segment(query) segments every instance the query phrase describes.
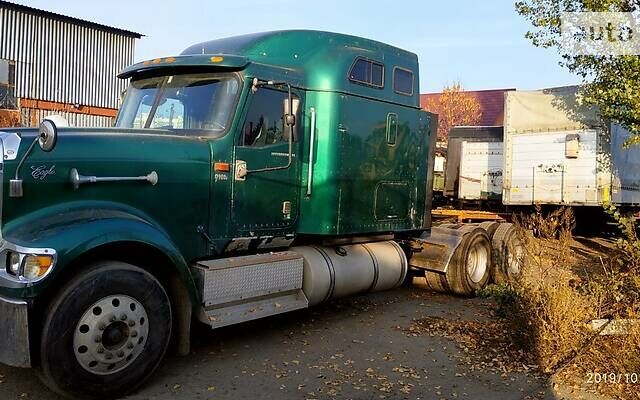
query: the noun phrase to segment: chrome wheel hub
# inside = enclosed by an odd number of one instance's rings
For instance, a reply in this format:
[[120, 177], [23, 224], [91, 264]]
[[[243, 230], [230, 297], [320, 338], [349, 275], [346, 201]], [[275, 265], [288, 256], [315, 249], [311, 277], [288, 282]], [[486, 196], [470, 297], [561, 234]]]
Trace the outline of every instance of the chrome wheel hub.
[[507, 259], [509, 272], [514, 276], [520, 275], [520, 269], [523, 262], [524, 256], [524, 250], [521, 244], [518, 243], [514, 248], [513, 251], [509, 251]]
[[104, 375], [112, 374], [123, 370], [139, 356], [144, 348], [148, 334], [148, 317], [146, 311], [140, 302], [126, 295], [112, 295], [99, 300], [87, 309], [80, 319], [75, 330], [73, 344], [76, 357], [82, 367], [93, 374]]
[[480, 243], [475, 243], [469, 250], [467, 261], [467, 273], [471, 281], [478, 284], [482, 280], [486, 273], [488, 265], [489, 255], [485, 247]]

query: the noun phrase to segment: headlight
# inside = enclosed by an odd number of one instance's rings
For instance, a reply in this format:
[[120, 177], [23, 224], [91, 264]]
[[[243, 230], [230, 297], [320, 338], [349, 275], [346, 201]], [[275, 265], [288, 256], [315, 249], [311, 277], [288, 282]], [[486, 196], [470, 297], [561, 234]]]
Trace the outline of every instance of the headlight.
[[13, 275], [17, 276], [19, 273], [20, 268], [22, 259], [21, 254], [14, 252], [10, 252], [7, 258], [7, 272], [8, 272]]
[[53, 255], [44, 255], [26, 254], [14, 251], [9, 251], [6, 255], [6, 270], [9, 275], [14, 276], [19, 279], [36, 280], [46, 275], [55, 262], [55, 259]]

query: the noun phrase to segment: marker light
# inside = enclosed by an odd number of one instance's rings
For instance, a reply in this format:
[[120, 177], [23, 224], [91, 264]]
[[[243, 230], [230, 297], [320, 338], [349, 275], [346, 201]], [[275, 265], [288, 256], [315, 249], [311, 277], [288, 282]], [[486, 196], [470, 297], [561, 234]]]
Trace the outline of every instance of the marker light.
[[41, 277], [46, 274], [49, 269], [53, 264], [53, 257], [47, 255], [43, 256], [39, 255], [26, 255], [24, 262], [24, 267], [22, 275], [28, 279], [32, 279]]
[[214, 164], [214, 171], [217, 172], [228, 172], [230, 171], [230, 167], [229, 163], [217, 162], [215, 163]]

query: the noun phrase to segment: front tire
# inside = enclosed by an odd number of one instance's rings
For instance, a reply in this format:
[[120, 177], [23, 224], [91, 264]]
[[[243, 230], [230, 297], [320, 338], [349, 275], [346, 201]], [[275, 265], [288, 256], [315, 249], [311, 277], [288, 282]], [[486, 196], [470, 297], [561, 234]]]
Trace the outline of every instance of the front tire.
[[45, 384], [57, 392], [71, 398], [98, 399], [119, 397], [135, 390], [151, 375], [164, 357], [171, 335], [172, 317], [170, 301], [163, 287], [153, 276], [143, 269], [122, 262], [104, 262], [93, 266], [72, 280], [56, 297], [47, 310], [41, 338], [41, 361], [42, 377]]

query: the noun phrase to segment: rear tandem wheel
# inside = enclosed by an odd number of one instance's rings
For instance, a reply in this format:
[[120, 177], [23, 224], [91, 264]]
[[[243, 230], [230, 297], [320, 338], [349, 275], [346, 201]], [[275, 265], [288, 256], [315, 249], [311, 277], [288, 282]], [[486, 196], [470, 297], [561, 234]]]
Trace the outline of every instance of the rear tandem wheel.
[[483, 228], [476, 228], [466, 233], [463, 239], [454, 252], [449, 263], [445, 274], [429, 271], [425, 272], [427, 284], [431, 289], [440, 292], [450, 292], [462, 296], [472, 296], [479, 290], [486, 286], [490, 277], [490, 271], [492, 266], [491, 247], [491, 242], [487, 233]]

